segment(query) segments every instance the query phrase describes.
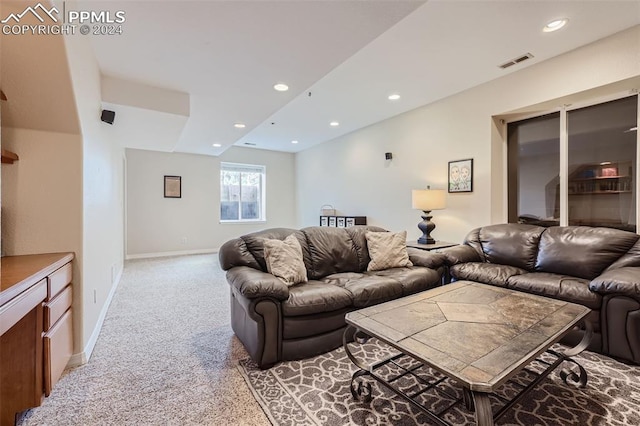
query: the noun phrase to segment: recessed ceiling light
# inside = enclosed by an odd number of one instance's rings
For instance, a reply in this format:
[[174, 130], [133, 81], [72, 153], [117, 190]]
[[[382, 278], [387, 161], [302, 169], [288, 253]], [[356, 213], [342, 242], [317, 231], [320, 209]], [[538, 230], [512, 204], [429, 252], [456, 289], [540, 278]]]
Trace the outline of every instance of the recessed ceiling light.
[[391, 100], [396, 100], [400, 99], [400, 95], [398, 94], [392, 94], [388, 96], [388, 99]]
[[246, 126], [245, 124], [241, 123], [236, 123], [235, 122], [234, 127], [239, 128], [245, 128]]
[[546, 24], [547, 25], [543, 28], [543, 32], [552, 32], [560, 29], [566, 25], [569, 19], [565, 18], [561, 18], [563, 19], [557, 19], [550, 22]]
[[289, 89], [288, 85], [287, 85], [283, 83], [278, 83], [273, 86], [276, 91], [280, 91], [281, 92], [286, 91]]
[[222, 146], [220, 143], [215, 143], [211, 146], [218, 148]]
[[328, 124], [333, 127], [339, 126], [339, 122], [335, 121], [332, 121]]
[[298, 141], [296, 140], [292, 140], [291, 143], [294, 144], [298, 144]]

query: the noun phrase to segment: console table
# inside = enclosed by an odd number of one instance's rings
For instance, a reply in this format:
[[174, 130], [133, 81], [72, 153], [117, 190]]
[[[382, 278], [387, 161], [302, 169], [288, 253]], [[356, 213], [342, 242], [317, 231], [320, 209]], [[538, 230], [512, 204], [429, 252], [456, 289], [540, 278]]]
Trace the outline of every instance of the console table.
[[40, 405], [44, 396], [48, 396], [67, 364], [73, 352], [73, 338], [71, 306], [72, 300], [71, 285], [73, 252], [2, 257], [1, 262], [0, 311], [0, 413], [0, 426], [14, 425], [16, 413]]

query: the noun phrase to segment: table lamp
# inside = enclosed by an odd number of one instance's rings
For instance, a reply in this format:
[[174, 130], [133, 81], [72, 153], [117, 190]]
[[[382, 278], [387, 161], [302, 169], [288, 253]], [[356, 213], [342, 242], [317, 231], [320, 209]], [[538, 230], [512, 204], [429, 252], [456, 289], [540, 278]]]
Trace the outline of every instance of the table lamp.
[[431, 221], [432, 217], [430, 213], [433, 210], [445, 209], [446, 205], [445, 198], [446, 194], [444, 190], [431, 189], [428, 186], [426, 190], [412, 190], [412, 208], [422, 210], [425, 214], [421, 216], [423, 221], [418, 224], [418, 228], [423, 232], [422, 236], [416, 241], [420, 244], [435, 244], [436, 240], [431, 237], [430, 234], [435, 228], [435, 224]]

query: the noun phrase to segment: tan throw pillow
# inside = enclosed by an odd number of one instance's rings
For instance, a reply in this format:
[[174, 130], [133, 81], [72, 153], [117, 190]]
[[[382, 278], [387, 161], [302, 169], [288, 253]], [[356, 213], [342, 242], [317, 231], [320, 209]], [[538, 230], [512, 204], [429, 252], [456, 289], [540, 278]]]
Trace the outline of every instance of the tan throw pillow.
[[406, 231], [396, 233], [384, 232], [367, 232], [366, 235], [369, 255], [371, 259], [367, 269], [369, 271], [375, 271], [398, 267], [405, 267], [413, 265], [408, 256], [406, 245]]
[[307, 274], [303, 259], [302, 249], [299, 242], [293, 233], [283, 240], [271, 239], [264, 240], [264, 254], [268, 272], [279, 278], [286, 284], [290, 286], [307, 281]]

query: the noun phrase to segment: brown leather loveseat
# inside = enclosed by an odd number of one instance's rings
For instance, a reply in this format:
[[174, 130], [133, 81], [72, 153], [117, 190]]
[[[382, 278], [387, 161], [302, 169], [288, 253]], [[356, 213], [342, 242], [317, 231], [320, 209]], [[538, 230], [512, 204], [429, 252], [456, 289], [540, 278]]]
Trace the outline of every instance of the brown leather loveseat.
[[[443, 250], [452, 279], [469, 280], [546, 296], [584, 305], [593, 310], [588, 318], [595, 332], [589, 349], [640, 364], [640, 236], [634, 233], [607, 228], [576, 226], [562, 227], [558, 226], [546, 227], [523, 224], [500, 224], [473, 229], [466, 237], [463, 245]], [[581, 333], [577, 330], [569, 340], [577, 340]]]
[[[246, 235], [226, 242], [219, 251], [220, 266], [227, 271], [227, 279], [231, 289], [231, 326], [253, 360], [262, 368], [267, 368], [279, 361], [305, 358], [337, 348], [342, 344], [342, 336], [346, 325], [344, 317], [347, 312], [391, 300], [440, 285], [444, 267], [444, 257], [439, 254], [408, 248], [407, 252], [413, 266], [375, 271], [366, 271], [370, 260], [365, 233], [370, 232], [386, 232], [380, 228], [368, 226], [356, 226], [347, 228], [311, 227], [299, 230], [282, 228], [270, 229]], [[288, 287], [283, 281], [267, 272], [264, 251], [265, 239], [284, 240], [293, 233], [301, 245], [308, 281]]]

